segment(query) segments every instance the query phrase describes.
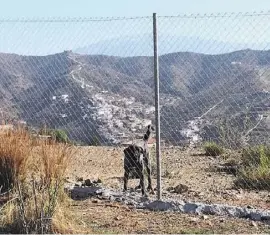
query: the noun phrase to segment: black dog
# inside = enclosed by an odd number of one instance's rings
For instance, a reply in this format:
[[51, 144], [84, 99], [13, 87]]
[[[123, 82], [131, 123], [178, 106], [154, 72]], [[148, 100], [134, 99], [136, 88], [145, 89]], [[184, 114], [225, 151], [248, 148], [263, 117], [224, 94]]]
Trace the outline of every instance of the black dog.
[[150, 137], [151, 133], [154, 129], [151, 125], [148, 125], [148, 128], [146, 133], [143, 138], [144, 142], [144, 148], [141, 147], [136, 145], [130, 145], [126, 148], [124, 150], [124, 172], [125, 170], [124, 177], [124, 191], [128, 190], [127, 189], [127, 185], [129, 177], [131, 171], [135, 171], [137, 175], [138, 175], [140, 180], [140, 184], [135, 188], [141, 188], [142, 192], [142, 195], [146, 195], [145, 189], [144, 178], [144, 169], [146, 168], [147, 173], [148, 177], [148, 185], [147, 190], [151, 192], [152, 193], [154, 192], [152, 187], [151, 176], [151, 170], [150, 155], [148, 149], [147, 143]]

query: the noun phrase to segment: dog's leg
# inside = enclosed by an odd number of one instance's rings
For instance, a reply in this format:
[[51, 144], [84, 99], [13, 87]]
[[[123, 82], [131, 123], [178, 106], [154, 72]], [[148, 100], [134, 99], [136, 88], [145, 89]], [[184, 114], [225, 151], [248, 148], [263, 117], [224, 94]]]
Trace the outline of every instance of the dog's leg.
[[127, 187], [129, 175], [129, 170], [125, 169], [124, 178], [124, 191], [127, 191]]
[[149, 157], [149, 155], [148, 153], [145, 159], [145, 164], [148, 177], [148, 185], [147, 190], [150, 191], [151, 194], [154, 194], [154, 191], [152, 186], [151, 175], [151, 161]]
[[141, 169], [137, 169], [136, 171], [139, 177], [140, 181], [139, 180], [139, 185], [135, 187], [135, 190], [140, 189], [142, 189], [144, 175], [141, 174], [142, 170]]
[[140, 185], [142, 193], [143, 196], [147, 196], [145, 187], [144, 176], [144, 169], [143, 166], [140, 170], [139, 175], [140, 173]]

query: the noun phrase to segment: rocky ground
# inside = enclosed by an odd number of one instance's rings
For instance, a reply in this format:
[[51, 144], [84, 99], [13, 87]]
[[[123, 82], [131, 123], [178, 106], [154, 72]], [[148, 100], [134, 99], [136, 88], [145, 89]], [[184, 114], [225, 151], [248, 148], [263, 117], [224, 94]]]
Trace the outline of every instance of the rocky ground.
[[[236, 161], [239, 156], [238, 152], [227, 152], [224, 156], [214, 157], [205, 156], [202, 149], [189, 149], [183, 150], [179, 148], [162, 149], [162, 187], [163, 191], [162, 195], [163, 199], [180, 200], [185, 201], [200, 202], [208, 204], [220, 203], [235, 206], [247, 206], [264, 209], [270, 209], [270, 197], [268, 191], [254, 190], [246, 190], [235, 188], [233, 183], [236, 178], [233, 174], [217, 171], [218, 167], [222, 166], [225, 162]], [[75, 154], [69, 169], [68, 176], [70, 181], [75, 181], [79, 178], [88, 179], [101, 179], [104, 186], [115, 190], [121, 191], [123, 186], [123, 159], [122, 148], [104, 147], [79, 147]], [[129, 187], [133, 187], [138, 184], [138, 180], [134, 179], [129, 181]], [[153, 175], [154, 187], [156, 181]], [[177, 185], [178, 190], [174, 190]], [[153, 200], [156, 195], [152, 196]]]
[[[219, 157], [209, 157], [204, 155], [201, 149], [190, 149], [170, 148], [162, 150], [162, 187], [163, 191], [162, 198], [165, 203], [156, 203], [156, 195], [151, 195], [147, 198], [141, 196], [140, 192], [133, 189], [139, 182], [135, 179], [130, 180], [128, 193], [122, 193], [123, 179], [123, 161], [122, 148], [104, 147], [78, 147], [71, 163], [67, 178], [67, 187], [73, 199], [72, 206], [73, 212], [81, 221], [83, 227], [95, 233], [222, 233], [269, 233], [269, 213], [270, 198], [267, 191], [245, 190], [235, 189], [233, 183], [235, 175], [218, 171], [225, 162], [237, 161], [240, 153], [232, 153], [228, 152], [224, 155]], [[155, 175], [153, 180], [155, 183]]]
[[77, 218], [81, 221], [82, 231], [87, 231], [93, 233], [119, 233], [124, 234], [133, 233], [154, 233], [159, 234], [164, 233], [177, 234], [175, 233], [198, 234], [210, 233], [212, 234], [253, 233], [269, 233], [269, 226], [264, 223], [251, 221], [247, 219], [232, 218], [224, 216], [203, 215], [199, 215], [170, 212], [158, 212], [141, 209], [136, 209], [131, 206], [106, 201], [97, 199], [85, 199], [87, 200], [73, 201], [72, 206], [72, 211]]
[[[244, 218], [249, 219], [253, 221], [261, 221], [270, 224], [270, 210], [252, 208], [251, 206], [247, 206], [243, 207], [239, 206], [231, 206], [224, 204], [209, 204], [192, 202], [177, 200], [167, 200], [165, 199], [161, 200], [152, 199], [147, 195], [142, 197], [140, 190], [136, 190], [132, 189], [124, 192], [106, 188], [102, 184], [100, 180], [95, 181], [91, 182], [88, 178], [81, 186], [79, 182], [74, 184], [67, 187], [68, 192], [72, 199], [77, 200], [82, 200], [88, 198], [96, 198], [110, 202], [117, 202], [122, 204], [131, 206], [136, 209], [142, 209], [156, 211], [168, 211], [178, 213], [186, 213], [200, 215], [211, 215], [224, 216], [236, 218]], [[179, 193], [182, 190], [187, 190], [183, 185], [179, 185], [173, 189]]]

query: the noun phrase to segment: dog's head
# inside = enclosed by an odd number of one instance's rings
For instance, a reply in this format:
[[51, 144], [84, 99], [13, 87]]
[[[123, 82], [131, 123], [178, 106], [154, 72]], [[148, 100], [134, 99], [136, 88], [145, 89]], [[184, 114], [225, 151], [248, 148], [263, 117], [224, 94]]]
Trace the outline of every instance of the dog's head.
[[155, 130], [154, 126], [150, 124], [150, 125], [147, 126], [148, 130], [152, 131], [156, 131]]

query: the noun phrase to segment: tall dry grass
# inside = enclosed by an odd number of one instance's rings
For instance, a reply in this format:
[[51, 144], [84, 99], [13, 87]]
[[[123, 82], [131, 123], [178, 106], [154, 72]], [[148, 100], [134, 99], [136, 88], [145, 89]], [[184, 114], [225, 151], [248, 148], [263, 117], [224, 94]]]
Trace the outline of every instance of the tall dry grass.
[[0, 134], [0, 183], [2, 192], [7, 190], [13, 188], [15, 183], [16, 179], [20, 179], [22, 181], [27, 172], [27, 162], [29, 159], [30, 154], [32, 149], [31, 140], [28, 135], [26, 131], [21, 130], [13, 131], [9, 130]]
[[66, 144], [60, 144], [55, 142], [49, 143], [45, 141], [37, 141], [26, 131], [22, 129], [9, 131], [0, 135], [0, 184], [3, 185], [2, 191], [9, 192], [9, 201], [4, 204], [0, 210], [0, 224], [3, 231], [9, 233], [73, 233], [84, 232], [77, 230], [76, 220], [69, 215], [69, 199], [64, 191], [65, 172], [67, 168], [70, 158], [74, 152], [72, 147]]

